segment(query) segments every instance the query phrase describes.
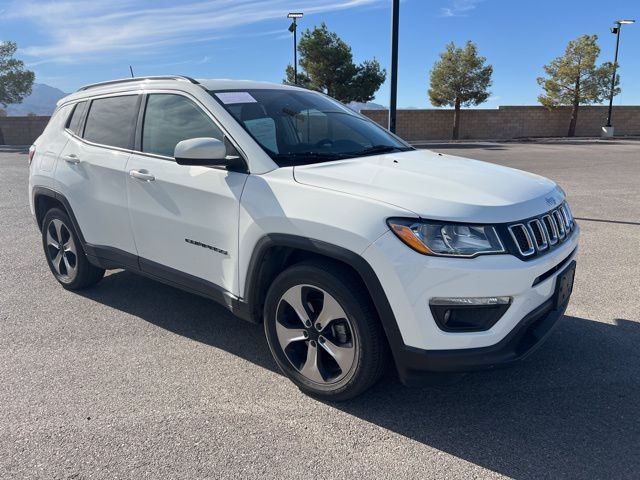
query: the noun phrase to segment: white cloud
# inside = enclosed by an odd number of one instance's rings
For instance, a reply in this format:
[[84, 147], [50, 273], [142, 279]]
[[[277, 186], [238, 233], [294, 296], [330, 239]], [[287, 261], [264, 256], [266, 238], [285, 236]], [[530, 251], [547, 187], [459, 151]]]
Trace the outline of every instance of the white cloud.
[[[239, 0], [191, 1], [158, 7], [158, 1], [141, 7], [141, 1], [125, 0], [66, 0], [43, 3], [32, 0], [22, 0], [12, 3], [4, 17], [5, 21], [19, 20], [32, 22], [47, 39], [41, 45], [32, 45], [21, 49], [21, 54], [33, 57], [32, 65], [53, 62], [77, 62], [123, 51], [134, 52], [158, 52], [169, 46], [240, 36], [238, 29], [266, 21], [280, 18], [287, 24], [286, 13], [293, 8], [289, 0]], [[295, 9], [310, 14], [368, 6], [380, 3], [385, 0], [301, 0], [295, 3]], [[269, 32], [243, 32], [242, 36], [281, 34], [281, 30]]]
[[467, 16], [469, 12], [475, 9], [478, 3], [484, 0], [452, 0], [449, 7], [444, 7], [440, 9], [440, 17], [454, 17]]

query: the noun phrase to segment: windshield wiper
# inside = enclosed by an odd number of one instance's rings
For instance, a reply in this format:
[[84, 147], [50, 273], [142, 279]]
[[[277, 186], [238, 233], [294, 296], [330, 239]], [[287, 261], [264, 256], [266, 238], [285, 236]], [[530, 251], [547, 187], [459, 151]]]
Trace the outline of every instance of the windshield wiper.
[[313, 152], [310, 151], [306, 152], [295, 152], [274, 154], [273, 159], [279, 162], [286, 162], [292, 165], [300, 164], [302, 162], [308, 163], [328, 161], [349, 158], [349, 155], [339, 153], [323, 152]]
[[379, 145], [374, 145], [363, 150], [356, 152], [341, 153], [335, 152], [316, 152], [312, 151], [300, 152], [294, 152], [273, 154], [272, 157], [275, 161], [291, 165], [321, 162], [344, 159], [355, 158], [361, 156], [380, 154], [396, 151], [406, 151], [411, 149], [398, 146], [386, 145], [381, 144]]
[[378, 144], [380, 145], [374, 145], [358, 152], [357, 151], [357, 155], [367, 155], [383, 153], [387, 153], [395, 151], [402, 151], [406, 150], [398, 146]]

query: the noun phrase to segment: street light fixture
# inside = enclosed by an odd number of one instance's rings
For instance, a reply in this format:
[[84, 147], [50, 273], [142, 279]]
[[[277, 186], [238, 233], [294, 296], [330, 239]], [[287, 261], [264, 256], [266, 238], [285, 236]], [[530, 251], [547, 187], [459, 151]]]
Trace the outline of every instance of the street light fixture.
[[293, 33], [293, 39], [294, 69], [294, 84], [297, 84], [297, 79], [298, 81], [297, 74], [297, 19], [302, 18], [304, 14], [301, 12], [290, 12], [286, 17], [293, 20], [291, 24], [288, 29], [289, 31]]
[[635, 20], [626, 19], [624, 20], [618, 20], [614, 22], [616, 26], [611, 28], [611, 33], [616, 34], [616, 45], [614, 59], [613, 71], [611, 83], [607, 121], [606, 125], [603, 131], [603, 136], [613, 136], [613, 128], [611, 124], [612, 112], [612, 106], [615, 87], [616, 74], [621, 27], [622, 25], [635, 23]]

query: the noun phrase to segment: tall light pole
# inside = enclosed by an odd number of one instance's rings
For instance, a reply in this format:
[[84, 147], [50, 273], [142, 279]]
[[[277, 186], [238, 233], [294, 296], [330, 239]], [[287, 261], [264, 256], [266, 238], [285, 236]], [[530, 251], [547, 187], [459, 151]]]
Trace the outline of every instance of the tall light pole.
[[400, 0], [392, 0], [392, 14], [391, 37], [391, 68], [390, 91], [390, 102], [388, 128], [392, 133], [396, 133], [396, 117], [397, 95], [397, 80], [398, 58], [398, 39], [399, 17]]
[[293, 20], [288, 30], [293, 33], [293, 43], [294, 65], [293, 63], [294, 71], [294, 84], [297, 84], [297, 19], [303, 17], [303, 12], [290, 12], [286, 17]]
[[[625, 24], [631, 24], [635, 23], [635, 20], [619, 20], [614, 22], [616, 26], [611, 28], [611, 32], [616, 35], [616, 45], [614, 59], [613, 73], [611, 83], [611, 88], [610, 92], [608, 114], [606, 127], [608, 128], [612, 127], [611, 123], [612, 113], [612, 106], [614, 94], [615, 87], [616, 73], [618, 57], [618, 53], [620, 37], [621, 26]], [[611, 135], [613, 134], [611, 131]]]

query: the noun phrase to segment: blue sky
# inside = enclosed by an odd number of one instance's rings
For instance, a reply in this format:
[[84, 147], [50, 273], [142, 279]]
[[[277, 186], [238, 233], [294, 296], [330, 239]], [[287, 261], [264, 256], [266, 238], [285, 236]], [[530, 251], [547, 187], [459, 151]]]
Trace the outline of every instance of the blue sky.
[[[137, 75], [182, 74], [202, 78], [238, 78], [280, 82], [292, 55], [292, 40], [286, 17], [287, 11], [300, 10], [306, 13], [300, 24], [301, 30], [324, 22], [352, 46], [356, 62], [375, 57], [387, 68], [389, 63], [390, 0], [207, 0], [83, 0], [42, 1], [24, 0], [0, 0], [0, 39], [18, 41], [19, 55], [36, 73], [37, 80], [70, 92], [87, 83], [129, 76], [128, 66], [132, 64]], [[583, 34], [599, 34], [602, 51], [600, 61], [612, 60], [615, 38], [609, 31], [613, 20], [621, 18], [640, 18], [640, 2], [636, 0], [445, 0], [404, 0], [401, 5], [398, 105], [402, 107], [430, 107], [427, 95], [429, 71], [448, 41], [460, 44], [472, 39], [494, 67], [492, 96], [482, 107], [534, 104], [540, 91], [535, 79], [542, 73], [542, 65], [562, 53], [567, 41]], [[623, 27], [620, 58], [623, 93], [615, 100], [615, 104], [640, 104], [640, 27], [639, 23]], [[388, 86], [386, 82], [376, 96], [376, 102], [388, 105]]]

